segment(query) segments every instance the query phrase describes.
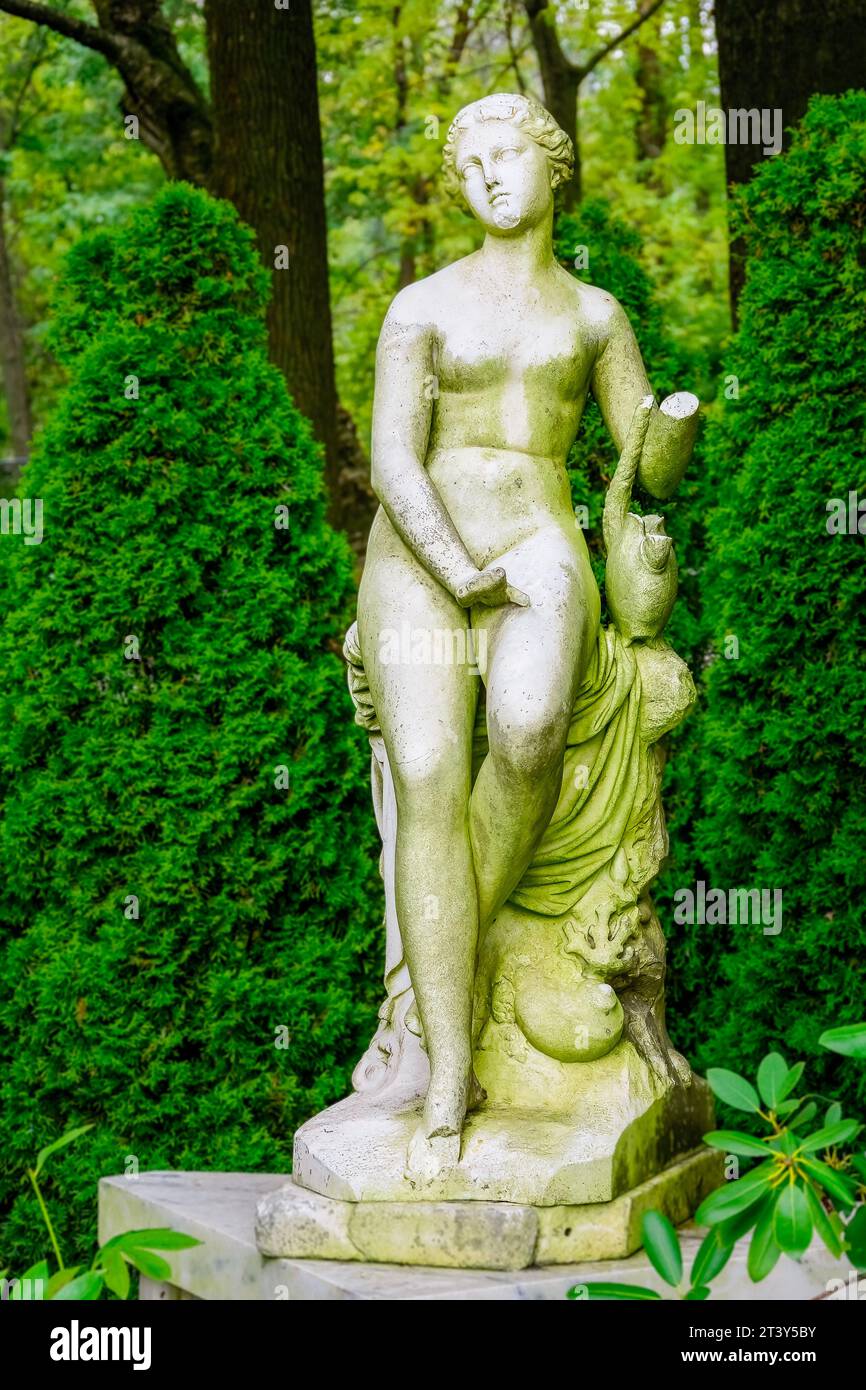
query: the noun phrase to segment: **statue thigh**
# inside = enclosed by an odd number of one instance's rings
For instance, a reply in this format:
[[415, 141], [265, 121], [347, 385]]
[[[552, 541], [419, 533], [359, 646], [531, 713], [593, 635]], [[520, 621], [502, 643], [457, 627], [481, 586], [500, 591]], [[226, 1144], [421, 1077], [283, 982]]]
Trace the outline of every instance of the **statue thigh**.
[[530, 777], [561, 775], [561, 762], [575, 697], [597, 634], [600, 612], [599, 594], [582, 538], [552, 525], [541, 530], [489, 563], [504, 566], [510, 583], [529, 594], [530, 607], [473, 608], [472, 617], [487, 694], [487, 725], [491, 754], [518, 774]]
[[414, 557], [381, 513], [372, 529], [358, 601], [358, 632], [366, 674], [388, 755], [398, 808], [410, 813], [412, 822], [425, 822], [433, 834], [464, 826], [471, 788], [472, 733], [479, 683], [469, 635], [469, 616]]

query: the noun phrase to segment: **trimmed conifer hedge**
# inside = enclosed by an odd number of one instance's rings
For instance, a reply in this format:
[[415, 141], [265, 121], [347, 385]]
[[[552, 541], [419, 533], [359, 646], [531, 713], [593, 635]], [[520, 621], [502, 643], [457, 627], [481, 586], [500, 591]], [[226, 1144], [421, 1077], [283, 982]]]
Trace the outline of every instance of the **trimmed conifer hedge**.
[[[707, 654], [697, 713], [687, 723], [672, 768], [672, 866], [665, 878], [666, 923], [672, 939], [671, 1013], [676, 1040], [697, 1066], [724, 1065], [751, 1072], [767, 1049], [780, 1049], [790, 1062], [805, 1057], [813, 1084], [864, 1112], [866, 1070], [816, 1047], [821, 1030], [866, 1015], [866, 537], [833, 531], [834, 501], [866, 493], [866, 92], [813, 99], [788, 152], [764, 163], [740, 199], [735, 223], [748, 245], [747, 278], [740, 305], [741, 320], [724, 366], [728, 395], [707, 433], [704, 455], [709, 545], [700, 585]], [[699, 881], [720, 889], [751, 888], [782, 892], [781, 931], [766, 934], [762, 925], [673, 923], [674, 893]]]
[[25, 472], [21, 493], [43, 503], [43, 543], [5, 535], [0, 543], [0, 1048], [0, 1200], [6, 1212], [2, 1259], [15, 1273], [43, 1250], [41, 1224], [23, 1171], [40, 1147], [71, 1126], [94, 1122], [94, 1130], [52, 1161], [53, 1206], [66, 1258], [85, 1251], [95, 1224], [98, 1175], [164, 1167], [288, 1171], [293, 1130], [303, 1118], [345, 1093], [350, 1068], [371, 1035], [380, 988], [381, 905], [366, 737], [355, 727], [339, 648], [354, 596], [348, 547], [325, 523], [319, 449], [267, 357], [263, 314], [268, 285], [251, 237], [229, 205], [175, 183], [119, 230], [88, 237], [75, 247], [59, 288], [53, 339], [70, 383]]

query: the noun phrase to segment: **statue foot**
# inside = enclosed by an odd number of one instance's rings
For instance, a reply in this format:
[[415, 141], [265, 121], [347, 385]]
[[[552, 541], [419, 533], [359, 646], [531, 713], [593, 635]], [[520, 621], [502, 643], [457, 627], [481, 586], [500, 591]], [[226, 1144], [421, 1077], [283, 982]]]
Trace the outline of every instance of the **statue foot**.
[[461, 1138], [460, 1134], [428, 1136], [421, 1124], [412, 1136], [407, 1151], [404, 1175], [414, 1189], [428, 1184], [444, 1176], [459, 1163]]
[[451, 1077], [442, 1079], [431, 1077], [424, 1109], [423, 1119], [409, 1143], [404, 1174], [413, 1186], [433, 1181], [443, 1176], [459, 1163], [462, 1128], [467, 1111], [480, 1105], [487, 1096], [470, 1067], [468, 1077], [462, 1076], [456, 1081]]

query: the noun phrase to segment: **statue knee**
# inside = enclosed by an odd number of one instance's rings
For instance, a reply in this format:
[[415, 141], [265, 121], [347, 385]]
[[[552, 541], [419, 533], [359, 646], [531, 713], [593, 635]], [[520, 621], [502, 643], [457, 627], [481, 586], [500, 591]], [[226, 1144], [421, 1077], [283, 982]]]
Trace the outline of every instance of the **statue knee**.
[[537, 781], [561, 769], [568, 724], [567, 718], [542, 706], [522, 706], [518, 709], [504, 709], [493, 715], [488, 711], [488, 730], [490, 750], [495, 762], [511, 776], [522, 780]]
[[398, 809], [405, 817], [434, 817], [441, 824], [443, 817], [456, 816], [458, 824], [460, 815], [466, 811], [470, 791], [468, 769], [460, 767], [452, 748], [426, 751], [415, 757], [409, 756], [394, 763], [391, 767]]

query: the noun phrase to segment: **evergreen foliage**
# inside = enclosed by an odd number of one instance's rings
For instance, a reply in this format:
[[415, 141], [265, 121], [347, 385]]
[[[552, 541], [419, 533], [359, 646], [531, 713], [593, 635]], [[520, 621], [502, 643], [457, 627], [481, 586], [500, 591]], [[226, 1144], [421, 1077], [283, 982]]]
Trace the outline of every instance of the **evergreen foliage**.
[[779, 1049], [792, 1060], [806, 1057], [818, 1088], [862, 1107], [866, 1097], [866, 1074], [816, 1049], [821, 1030], [866, 1016], [866, 904], [863, 891], [866, 812], [866, 685], [863, 650], [866, 574], [863, 534], [832, 533], [832, 499], [866, 498], [866, 92], [814, 99], [788, 153], [765, 162], [740, 199], [736, 227], [747, 239], [748, 257], [740, 326], [729, 347], [724, 373], [740, 385], [706, 433], [706, 497], [714, 497], [701, 588], [702, 623], [709, 642], [698, 711], [687, 724], [672, 771], [672, 866], [663, 885], [668, 896], [702, 878], [709, 887], [782, 890], [782, 930], [766, 936], [760, 925], [676, 925], [665, 912], [674, 967], [670, 980], [674, 1034], [697, 1068], [720, 1065], [751, 1073], [766, 1050]]
[[53, 1209], [64, 1212], [63, 1253], [86, 1248], [95, 1225], [99, 1175], [168, 1167], [288, 1171], [295, 1125], [345, 1092], [349, 1069], [370, 1037], [379, 993], [381, 898], [365, 736], [355, 727], [339, 648], [353, 595], [349, 549], [325, 522], [319, 450], [267, 357], [263, 313], [268, 284], [251, 238], [232, 208], [184, 185], [171, 185], [119, 229], [85, 238], [71, 254], [57, 296], [53, 343], [70, 381], [22, 479], [22, 495], [44, 502], [44, 541], [38, 546], [7, 535], [0, 544], [0, 801], [4, 806], [0, 839], [0, 1200], [8, 1213], [2, 1263], [24, 1269], [40, 1224], [23, 1173], [38, 1148], [74, 1125], [94, 1122], [94, 1131], [57, 1160]]

